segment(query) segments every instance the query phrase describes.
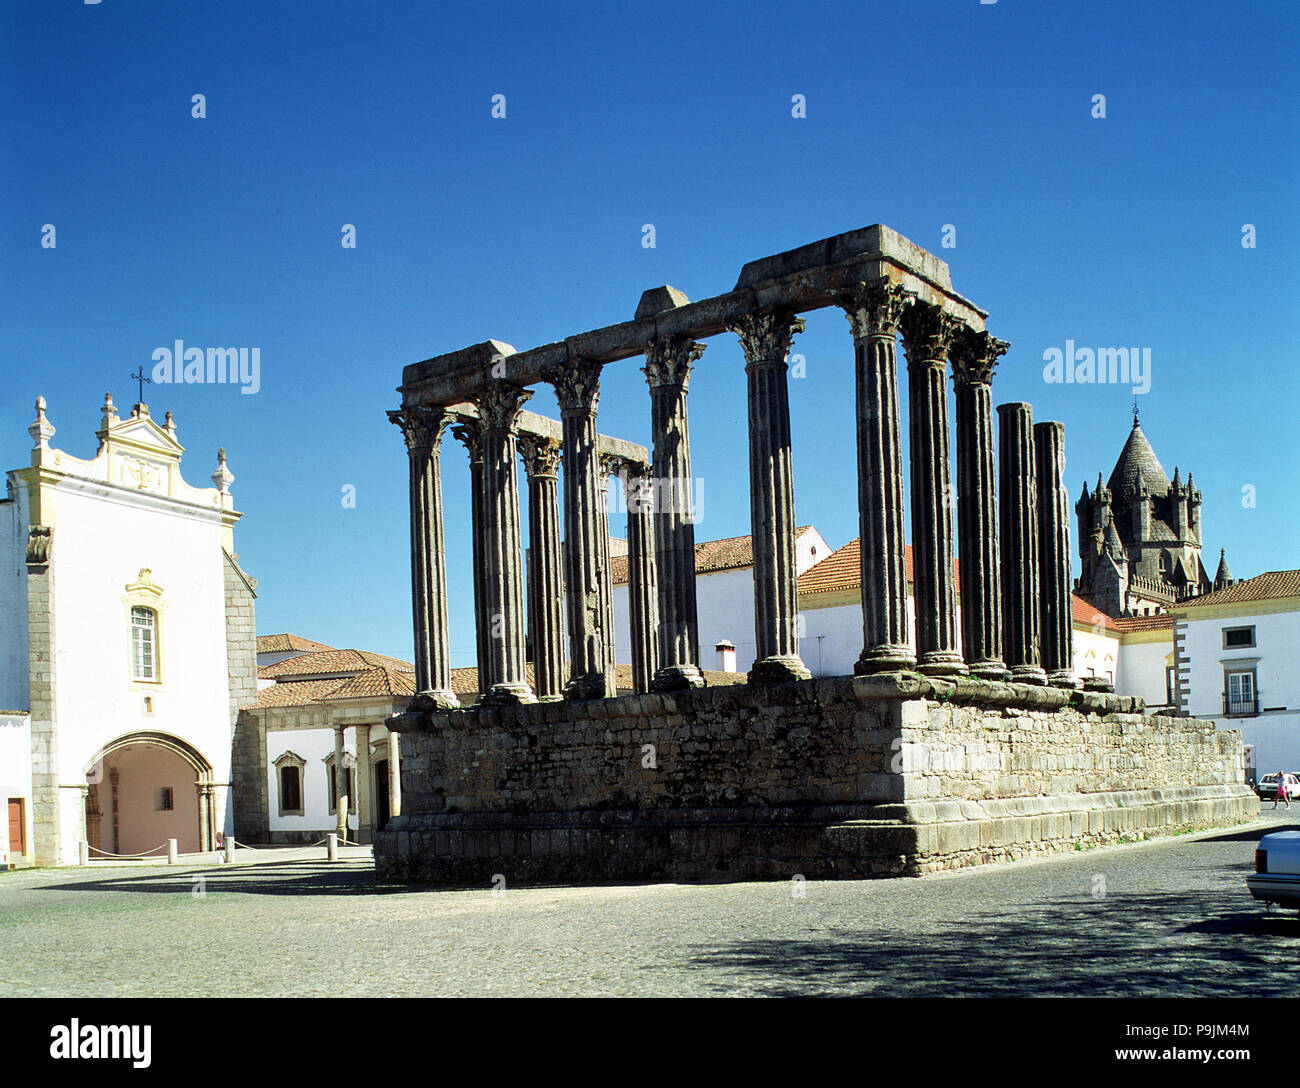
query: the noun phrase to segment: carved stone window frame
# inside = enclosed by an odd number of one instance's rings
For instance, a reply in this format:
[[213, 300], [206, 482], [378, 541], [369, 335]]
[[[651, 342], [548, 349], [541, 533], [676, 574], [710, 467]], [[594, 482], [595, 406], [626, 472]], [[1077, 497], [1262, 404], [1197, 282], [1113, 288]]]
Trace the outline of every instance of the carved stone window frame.
[[[287, 750], [272, 762], [276, 770], [278, 816], [305, 816], [305, 772], [308, 762], [292, 750]], [[288, 767], [295, 767], [298, 772], [298, 808], [286, 808], [284, 802], [284, 787], [283, 770]]]

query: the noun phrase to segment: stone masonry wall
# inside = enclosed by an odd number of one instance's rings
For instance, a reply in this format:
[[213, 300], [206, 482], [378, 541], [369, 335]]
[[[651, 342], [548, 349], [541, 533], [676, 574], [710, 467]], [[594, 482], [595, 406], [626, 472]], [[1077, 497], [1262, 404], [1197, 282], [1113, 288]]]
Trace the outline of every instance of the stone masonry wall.
[[259, 721], [252, 715], [240, 713], [240, 709], [257, 702], [257, 665], [255, 595], [229, 555], [224, 555], [224, 573], [227, 661], [229, 679], [232, 734], [231, 801], [235, 815], [234, 833], [237, 840], [245, 842], [262, 842], [267, 830], [265, 751], [264, 735]]

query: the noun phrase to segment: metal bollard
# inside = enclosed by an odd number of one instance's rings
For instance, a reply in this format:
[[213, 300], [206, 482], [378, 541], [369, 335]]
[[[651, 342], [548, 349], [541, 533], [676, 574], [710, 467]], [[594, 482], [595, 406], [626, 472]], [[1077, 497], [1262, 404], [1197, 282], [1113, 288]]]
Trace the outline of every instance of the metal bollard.
[[235, 845], [233, 837], [226, 837], [224, 841], [223, 850], [223, 859], [224, 863], [229, 864], [233, 863]]
[[338, 837], [337, 833], [327, 833], [327, 861], [338, 861]]
[[172, 838], [167, 841], [167, 864], [174, 865], [178, 863], [178, 846], [176, 838]]
[[78, 842], [78, 862], [79, 866], [87, 866], [89, 863], [89, 844], [85, 841]]

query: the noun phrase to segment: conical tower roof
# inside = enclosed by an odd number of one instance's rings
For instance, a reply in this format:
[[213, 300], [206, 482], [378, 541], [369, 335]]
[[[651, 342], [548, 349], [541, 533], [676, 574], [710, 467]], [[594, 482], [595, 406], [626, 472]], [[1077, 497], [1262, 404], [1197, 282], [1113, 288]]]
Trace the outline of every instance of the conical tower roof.
[[1225, 586], [1231, 583], [1233, 579], [1228, 565], [1226, 559], [1226, 550], [1221, 548], [1221, 556], [1214, 581], [1215, 587]]
[[1164, 496], [1169, 490], [1170, 482], [1149, 442], [1135, 419], [1132, 430], [1107, 483], [1117, 501], [1135, 496], [1141, 483], [1149, 493]]

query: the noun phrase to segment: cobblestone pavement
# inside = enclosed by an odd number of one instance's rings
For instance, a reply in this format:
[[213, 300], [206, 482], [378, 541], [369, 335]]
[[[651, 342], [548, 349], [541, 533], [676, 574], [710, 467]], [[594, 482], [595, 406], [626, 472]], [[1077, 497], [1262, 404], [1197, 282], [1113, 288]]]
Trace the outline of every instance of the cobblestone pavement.
[[270, 860], [258, 865], [34, 870], [0, 873], [0, 995], [136, 996], [639, 995], [1276, 995], [1293, 993], [1300, 980], [1300, 921], [1295, 912], [1268, 914], [1244, 888], [1256, 840], [1268, 828], [1300, 825], [1300, 813], [1264, 808], [1262, 825], [911, 880], [808, 882], [800, 899], [791, 882], [704, 886], [660, 885], [611, 887], [444, 891], [377, 885], [369, 861]]

